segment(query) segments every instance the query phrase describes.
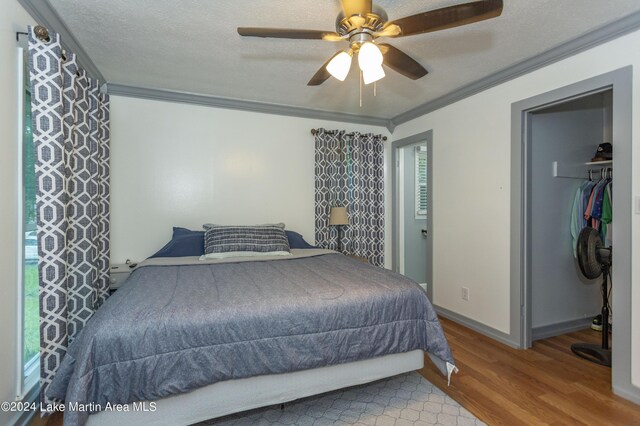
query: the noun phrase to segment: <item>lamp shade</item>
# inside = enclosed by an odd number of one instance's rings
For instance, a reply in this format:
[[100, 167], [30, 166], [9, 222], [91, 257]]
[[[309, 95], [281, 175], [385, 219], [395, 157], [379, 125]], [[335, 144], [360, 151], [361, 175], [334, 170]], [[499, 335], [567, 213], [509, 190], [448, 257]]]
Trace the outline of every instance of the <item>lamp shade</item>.
[[329, 225], [348, 225], [349, 223], [348, 219], [348, 215], [345, 207], [332, 207], [330, 212]]
[[344, 81], [350, 69], [352, 60], [351, 53], [345, 52], [341, 52], [332, 59], [326, 67], [327, 70], [332, 76], [341, 81]]

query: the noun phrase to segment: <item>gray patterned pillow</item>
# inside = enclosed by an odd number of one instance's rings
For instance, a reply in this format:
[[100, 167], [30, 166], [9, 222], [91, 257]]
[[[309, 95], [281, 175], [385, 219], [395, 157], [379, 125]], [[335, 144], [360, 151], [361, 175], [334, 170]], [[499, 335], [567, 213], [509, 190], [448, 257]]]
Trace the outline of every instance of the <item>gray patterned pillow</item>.
[[248, 226], [226, 226], [207, 224], [204, 239], [205, 255], [215, 253], [244, 252], [263, 253], [282, 252], [289, 253], [290, 249], [287, 237], [284, 228], [284, 224]]

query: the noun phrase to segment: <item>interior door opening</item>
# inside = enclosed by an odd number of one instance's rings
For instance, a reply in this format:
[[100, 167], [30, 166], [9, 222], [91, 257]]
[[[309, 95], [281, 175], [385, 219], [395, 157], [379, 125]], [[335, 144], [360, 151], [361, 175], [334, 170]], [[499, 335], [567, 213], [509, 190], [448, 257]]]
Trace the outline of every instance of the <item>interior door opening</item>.
[[[526, 274], [531, 296], [528, 301], [532, 319], [527, 324], [528, 347], [536, 340], [589, 328], [601, 310], [600, 279], [588, 279], [581, 273], [577, 257], [576, 245], [579, 232], [583, 227], [597, 227], [603, 238], [611, 239], [611, 232], [607, 233], [608, 225], [600, 220], [586, 220], [583, 205], [587, 206], [590, 200], [603, 199], [606, 191], [613, 186], [613, 161], [597, 157], [597, 148], [613, 142], [612, 115], [612, 89], [606, 89], [595, 93], [591, 93], [527, 113], [527, 173], [526, 177], [527, 211], [527, 245], [529, 261]], [[603, 209], [600, 203], [600, 211], [594, 214], [601, 218]]]
[[[532, 322], [531, 301], [532, 297], [529, 272], [531, 268], [530, 245], [531, 235], [527, 225], [532, 213], [528, 210], [531, 200], [527, 192], [527, 179], [531, 178], [528, 168], [529, 152], [530, 113], [593, 94], [612, 90], [611, 127], [613, 151], [612, 160], [615, 165], [615, 189], [612, 194], [613, 220], [612, 238], [615, 249], [611, 266], [612, 290], [610, 299], [614, 334], [612, 355], [611, 384], [614, 393], [632, 401], [640, 401], [640, 394], [637, 386], [632, 380], [632, 359], [638, 359], [637, 339], [632, 338], [632, 319], [634, 315], [631, 304], [632, 294], [632, 257], [638, 254], [632, 252], [633, 223], [632, 219], [633, 181], [632, 131], [633, 125], [633, 66], [626, 66], [621, 68], [523, 99], [511, 104], [511, 189], [510, 246], [511, 250], [510, 271], [510, 330], [506, 341], [515, 346], [525, 349], [531, 344]], [[582, 167], [585, 174], [589, 166], [582, 163]], [[548, 173], [553, 173], [553, 165], [549, 165]], [[576, 362], [584, 362], [576, 355]]]
[[393, 152], [395, 168], [394, 179], [394, 270], [419, 283], [431, 300], [433, 293], [432, 270], [432, 177], [432, 153], [431, 131], [394, 142]]
[[427, 216], [427, 167], [426, 142], [401, 148], [400, 161], [400, 230], [401, 242], [400, 273], [426, 287], [427, 283], [426, 272], [427, 244], [428, 230], [426, 226]]

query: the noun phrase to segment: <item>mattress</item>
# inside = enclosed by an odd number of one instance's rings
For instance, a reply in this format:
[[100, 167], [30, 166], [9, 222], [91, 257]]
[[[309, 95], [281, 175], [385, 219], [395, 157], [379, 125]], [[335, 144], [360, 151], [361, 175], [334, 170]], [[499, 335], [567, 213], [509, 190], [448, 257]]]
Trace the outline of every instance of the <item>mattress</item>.
[[[173, 258], [151, 259], [142, 263], [122, 286], [95, 314], [71, 345], [48, 392], [49, 396], [65, 401], [67, 406], [102, 407], [112, 404], [126, 404], [137, 401], [152, 401], [187, 392], [221, 381], [297, 371], [351, 362], [421, 349], [427, 351], [445, 375], [455, 362], [434, 311], [425, 294], [416, 283], [396, 273], [327, 250], [294, 250], [291, 257], [225, 259], [201, 261], [196, 258]], [[89, 413], [84, 410], [66, 410], [64, 420], [66, 425], [84, 424]]]

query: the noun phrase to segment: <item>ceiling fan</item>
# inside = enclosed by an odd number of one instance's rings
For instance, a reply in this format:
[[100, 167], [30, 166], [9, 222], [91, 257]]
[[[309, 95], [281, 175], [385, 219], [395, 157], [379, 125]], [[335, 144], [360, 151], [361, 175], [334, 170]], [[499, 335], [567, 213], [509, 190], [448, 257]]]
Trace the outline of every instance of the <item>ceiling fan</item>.
[[236, 30], [241, 36], [334, 41], [349, 41], [350, 47], [347, 51], [340, 50], [325, 62], [307, 84], [311, 86], [320, 85], [331, 76], [343, 81], [349, 72], [353, 55], [357, 53], [359, 66], [362, 71], [364, 83], [368, 84], [385, 77], [382, 64], [411, 79], [416, 80], [429, 73], [425, 68], [405, 53], [389, 44], [376, 42], [378, 38], [387, 37], [391, 38], [402, 37], [437, 31], [473, 23], [500, 16], [503, 8], [503, 0], [481, 0], [437, 9], [390, 21], [382, 8], [373, 5], [371, 0], [341, 0], [342, 10], [336, 21], [336, 31], [240, 27]]

